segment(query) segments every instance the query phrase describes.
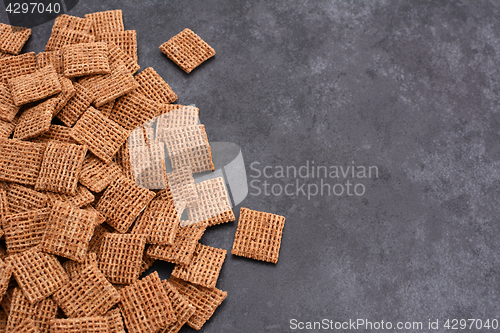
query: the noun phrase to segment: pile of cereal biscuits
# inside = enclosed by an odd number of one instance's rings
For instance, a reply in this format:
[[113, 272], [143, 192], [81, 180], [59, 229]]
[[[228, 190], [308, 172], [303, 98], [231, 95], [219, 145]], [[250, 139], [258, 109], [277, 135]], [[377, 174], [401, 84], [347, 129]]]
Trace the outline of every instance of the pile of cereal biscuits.
[[[219, 177], [195, 183], [192, 174], [215, 169], [204, 126], [199, 124], [197, 107], [173, 104], [178, 98], [166, 82], [150, 67], [138, 73], [136, 31], [124, 29], [121, 9], [88, 14], [83, 18], [63, 14], [56, 18], [44, 53], [19, 53], [31, 34], [29, 29], [0, 24], [0, 233], [0, 332], [138, 332], [177, 332], [186, 324], [199, 331], [228, 294], [215, 286], [228, 251], [198, 243], [207, 227], [235, 220], [223, 179]], [[281, 216], [241, 208], [232, 254], [273, 263], [277, 263], [285, 218]], [[186, 29], [160, 46], [161, 51], [188, 73], [215, 54], [213, 49], [191, 30]], [[157, 272], [141, 276], [157, 260], [173, 263], [175, 267], [169, 280], [161, 280]], [[166, 172], [165, 153], [172, 161], [172, 172]], [[182, 212], [187, 212], [188, 219], [182, 219]]]

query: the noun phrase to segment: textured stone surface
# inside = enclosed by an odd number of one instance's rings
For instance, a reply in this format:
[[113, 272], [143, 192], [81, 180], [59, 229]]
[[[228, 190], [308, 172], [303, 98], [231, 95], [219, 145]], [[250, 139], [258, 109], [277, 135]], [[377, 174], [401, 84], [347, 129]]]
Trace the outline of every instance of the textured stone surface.
[[[500, 105], [499, 101], [500, 1], [368, 1], [355, 3], [336, 1], [257, 2], [251, 1], [140, 1], [81, 1], [69, 14], [81, 16], [92, 11], [122, 8], [125, 28], [137, 30], [139, 63], [142, 69], [152, 66], [176, 92], [179, 104], [196, 104], [210, 141], [229, 141], [241, 145], [249, 176], [256, 173], [248, 169], [254, 160], [264, 165], [303, 165], [307, 160], [326, 165], [377, 165], [380, 178], [360, 181], [367, 187], [365, 196], [320, 196], [314, 197], [249, 195], [241, 205], [286, 216], [280, 257], [277, 266], [228, 255], [217, 286], [229, 295], [202, 332], [288, 332], [290, 318], [311, 322], [326, 318], [336, 321], [364, 318], [374, 321], [426, 321], [439, 318], [441, 327], [446, 318], [494, 318], [498, 315], [500, 283], [499, 222], [500, 192]], [[186, 74], [158, 50], [159, 45], [188, 26], [214, 48], [217, 54], [190, 74]], [[230, 250], [237, 223], [209, 228], [201, 242]], [[33, 28], [33, 34], [23, 51], [42, 51], [49, 36], [52, 22]], [[288, 184], [296, 179], [269, 179], [270, 183]], [[164, 279], [172, 267], [157, 264]]]

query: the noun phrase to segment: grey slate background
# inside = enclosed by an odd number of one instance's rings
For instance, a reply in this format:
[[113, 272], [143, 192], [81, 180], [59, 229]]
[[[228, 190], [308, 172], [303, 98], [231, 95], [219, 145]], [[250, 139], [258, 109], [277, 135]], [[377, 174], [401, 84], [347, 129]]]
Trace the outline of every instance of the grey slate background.
[[[319, 196], [310, 200], [303, 196], [249, 196], [234, 210], [237, 217], [240, 206], [285, 215], [286, 221], [278, 265], [268, 264], [228, 255], [217, 286], [229, 295], [201, 332], [290, 332], [289, 320], [316, 321], [326, 318], [336, 321], [364, 318], [374, 321], [441, 321], [451, 318], [498, 319], [500, 282], [499, 262], [500, 146], [499, 58], [500, 52], [500, 1], [375, 1], [355, 2], [331, 1], [94, 1], [82, 0], [69, 14], [81, 16], [89, 12], [122, 8], [126, 29], [137, 29], [139, 63], [142, 69], [152, 66], [178, 94], [180, 104], [197, 104], [210, 141], [231, 141], [241, 146], [247, 167], [256, 160], [263, 165], [303, 165], [307, 160], [326, 165], [377, 165], [380, 171], [379, 179], [365, 180], [366, 194], [361, 197]], [[158, 46], [186, 27], [193, 29], [216, 50], [218, 55], [187, 75], [160, 52]], [[237, 222], [208, 229], [201, 242], [230, 251]], [[43, 51], [52, 27], [52, 22], [37, 26], [23, 51]], [[166, 279], [171, 265], [157, 265]], [[295, 180], [271, 180], [283, 184]], [[2, 22], [7, 22], [2, 8]]]

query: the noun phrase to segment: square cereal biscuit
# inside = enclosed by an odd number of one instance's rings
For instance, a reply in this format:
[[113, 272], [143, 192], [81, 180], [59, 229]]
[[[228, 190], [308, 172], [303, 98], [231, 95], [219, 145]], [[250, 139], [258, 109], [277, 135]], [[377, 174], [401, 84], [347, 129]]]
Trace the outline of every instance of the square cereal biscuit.
[[177, 100], [177, 96], [170, 87], [151, 66], [144, 70], [135, 76], [135, 78], [139, 84], [138, 91], [150, 99], [158, 103], [170, 104]]
[[72, 127], [78, 120], [85, 111], [89, 108], [91, 104], [94, 99], [94, 95], [87, 89], [83, 86], [77, 83], [74, 84], [75, 90], [75, 94], [66, 104], [60, 111], [56, 116], [60, 120], [68, 127]]
[[119, 305], [121, 310], [129, 333], [155, 332], [175, 322], [176, 318], [169, 299], [160, 279], [156, 271], [131, 285], [120, 290], [123, 299]]
[[182, 327], [193, 315], [196, 310], [192, 305], [190, 305], [186, 298], [180, 294], [174, 286], [166, 280], [162, 281], [164, 287], [171, 302], [173, 310], [177, 319], [175, 323], [172, 324], [167, 328], [159, 332], [163, 333], [177, 333]]
[[109, 333], [109, 329], [107, 319], [101, 316], [96, 316], [94, 317], [87, 317], [64, 319], [55, 319], [51, 320], [50, 325], [50, 333]]
[[63, 14], [58, 16], [55, 20], [52, 28], [52, 32], [46, 46], [45, 51], [50, 51], [59, 50], [67, 45], [78, 43], [93, 42], [95, 37], [90, 33], [91, 27], [91, 21], [83, 18]]
[[96, 315], [98, 316], [103, 315], [117, 303], [119, 302], [121, 298], [119, 293], [105, 277], [101, 271], [93, 264], [88, 265], [66, 285], [51, 296], [69, 318], [82, 317], [88, 317]]
[[75, 140], [71, 138], [70, 134], [71, 132], [71, 128], [64, 126], [51, 124], [48, 131], [30, 140], [31, 142], [42, 143], [47, 143], [50, 141], [57, 141], [65, 143], [78, 144]]
[[194, 252], [191, 260], [188, 265], [177, 265], [172, 272], [172, 276], [193, 283], [209, 288], [215, 287], [221, 269], [227, 253], [227, 251], [225, 250], [208, 246], [198, 243]]
[[31, 29], [22, 27], [17, 27], [1, 23], [0, 24], [0, 51], [5, 53], [12, 54], [16, 55], [20, 53], [22, 48], [31, 35]]
[[98, 33], [96, 36], [96, 41], [105, 42], [109, 42], [114, 44], [121, 48], [124, 53], [128, 55], [133, 62], [138, 62], [137, 49], [137, 37], [136, 30], [126, 30], [124, 31], [111, 31]]
[[36, 303], [51, 295], [70, 280], [57, 258], [53, 255], [41, 252], [38, 248], [34, 248], [27, 251], [13, 255], [8, 257], [8, 261], [14, 268], [13, 274], [18, 284], [31, 304]]
[[63, 65], [63, 55], [61, 50], [58, 50], [54, 51], [47, 51], [38, 53], [36, 57], [38, 66], [39, 68], [43, 68], [49, 65], [52, 65], [57, 73], [61, 75], [62, 75], [64, 70]]
[[83, 262], [79, 262], [71, 260], [67, 260], [67, 261], [63, 263], [63, 267], [67, 273], [70, 278], [70, 280], [72, 280], [78, 276], [82, 271], [84, 269], [88, 266], [91, 265], [98, 267], [97, 259], [97, 255], [96, 254], [92, 252], [88, 252]]
[[118, 164], [112, 161], [108, 163], [97, 157], [92, 154], [87, 154], [83, 164], [82, 170], [79, 181], [83, 185], [89, 189], [94, 192], [102, 192], [112, 182], [119, 176], [121, 175], [121, 169]]
[[131, 131], [141, 125], [145, 122], [155, 117], [159, 104], [149, 99], [137, 91], [135, 90], [116, 100], [113, 110], [109, 118], [119, 124], [126, 129]]
[[97, 213], [81, 209], [76, 208], [66, 203], [60, 202], [55, 202], [51, 207], [50, 215], [49, 215], [45, 232], [42, 240], [41, 247], [44, 252], [56, 255], [80, 262], [85, 260], [90, 240], [92, 237], [95, 227], [99, 221]]
[[28, 74], [34, 73], [39, 69], [37, 63], [35, 52], [27, 52], [29, 53], [19, 54], [21, 55], [0, 59], [0, 80], [6, 83], [9, 79]]
[[87, 152], [87, 147], [79, 145], [53, 141], [48, 143], [43, 158], [39, 176], [35, 185], [35, 190], [40, 191], [47, 191], [69, 195], [76, 196], [77, 185], [85, 156]]
[[53, 95], [62, 91], [61, 84], [59, 80], [58, 75], [52, 65], [49, 65], [41, 69], [40, 69], [35, 72], [15, 77], [8, 80], [8, 83], [14, 103], [17, 106], [37, 101]]
[[34, 322], [30, 319], [26, 319], [12, 330], [12, 332], [21, 333], [40, 333], [40, 330], [35, 326]]
[[49, 130], [57, 102], [57, 98], [51, 98], [41, 103], [23, 110], [15, 127], [13, 137], [14, 139], [25, 140], [37, 137], [37, 136], [41, 135]]
[[46, 227], [50, 211], [44, 208], [44, 209], [33, 210], [15, 214], [10, 214], [5, 217], [4, 222], [5, 241], [8, 253], [11, 254], [22, 252], [34, 247], [40, 244], [42, 240]]
[[7, 192], [6, 191], [6, 196], [8, 204], [9, 209], [11, 214], [19, 213], [28, 211], [41, 209], [46, 207], [48, 198], [44, 193], [38, 192], [28, 187], [13, 183], [11, 183]]
[[40, 171], [43, 156], [45, 148], [43, 144], [39, 144], [12, 139], [8, 139], [0, 138], [0, 181], [14, 182], [27, 185], [35, 185], [37, 179]]
[[93, 194], [84, 186], [77, 184], [77, 189], [75, 195], [73, 196], [65, 194], [49, 192], [46, 192], [47, 197], [49, 202], [52, 203], [58, 201], [67, 203], [76, 208], [81, 208], [86, 206], [94, 202], [95, 198]]
[[127, 139], [129, 133], [125, 129], [118, 124], [104, 116], [98, 111], [92, 107], [89, 107], [88, 109], [77, 122], [73, 128], [71, 136], [75, 140], [81, 144], [86, 145], [92, 153], [104, 161], [110, 163], [116, 153]]
[[107, 218], [107, 223], [121, 233], [126, 233], [140, 213], [149, 203], [154, 198], [155, 193], [146, 189], [138, 187], [134, 181], [119, 176], [114, 182], [109, 185], [100, 199], [97, 205], [96, 209]]
[[0, 120], [8, 122], [12, 122], [19, 110], [19, 107], [15, 105], [12, 96], [10, 89], [5, 83], [0, 82]]
[[85, 14], [84, 17], [92, 23], [92, 33], [97, 34], [107, 32], [120, 31], [124, 31], [124, 26], [123, 21], [122, 10], [110, 10], [108, 11], [104, 11]]
[[136, 61], [135, 61], [119, 47], [111, 42], [108, 42], [108, 50], [109, 54], [108, 54], [110, 65], [114, 64], [115, 66], [121, 63], [129, 70], [130, 74], [134, 74], [138, 71], [140, 67]]
[[98, 263], [99, 267], [108, 280], [112, 283], [117, 284], [129, 284], [133, 283], [139, 278], [145, 244], [146, 239], [144, 235], [119, 234], [109, 233], [103, 236], [98, 255]]
[[63, 50], [63, 61], [64, 75], [67, 77], [77, 77], [98, 74], [107, 74], [111, 72], [108, 61], [108, 49], [106, 43], [94, 42], [96, 43], [83, 43], [66, 46]]
[[166, 189], [166, 181], [165, 176], [166, 172], [165, 167], [165, 151], [163, 142], [153, 141], [151, 143], [140, 146], [130, 144], [130, 135], [129, 138], [129, 148], [130, 164], [135, 182], [140, 187], [155, 190]]
[[232, 254], [249, 258], [273, 263], [277, 263], [279, 255], [283, 228], [285, 221], [285, 217], [269, 213], [261, 212], [242, 207], [240, 210], [240, 214], [232, 250]]
[[190, 29], [187, 28], [160, 46], [160, 50], [187, 73], [189, 73], [205, 61], [215, 55], [215, 50]]

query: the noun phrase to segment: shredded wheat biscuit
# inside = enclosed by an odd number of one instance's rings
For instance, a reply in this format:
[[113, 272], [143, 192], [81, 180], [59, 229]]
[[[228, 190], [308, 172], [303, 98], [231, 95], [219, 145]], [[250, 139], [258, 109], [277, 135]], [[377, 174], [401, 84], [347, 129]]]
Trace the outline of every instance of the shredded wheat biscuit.
[[189, 73], [205, 61], [215, 55], [215, 50], [190, 29], [187, 28], [160, 46], [160, 50], [187, 73]]
[[71, 280], [72, 280], [78, 276], [81, 272], [85, 268], [90, 265], [93, 265], [97, 267], [98, 263], [97, 262], [97, 256], [96, 254], [92, 252], [88, 252], [83, 262], [79, 262], [71, 260], [68, 260], [62, 264], [64, 268], [70, 279]]
[[132, 167], [130, 161], [130, 157], [128, 145], [128, 139], [120, 148], [117, 152], [116, 155], [116, 161], [120, 166], [125, 177], [132, 180], [135, 180], [134, 176], [132, 173]]
[[41, 209], [46, 207], [47, 201], [48, 200], [47, 196], [43, 193], [38, 192], [28, 187], [23, 186], [18, 184], [13, 183], [9, 185], [9, 187], [6, 196], [9, 207], [10, 212], [14, 214], [23, 212], [28, 211]]
[[[0, 120], [0, 138], [9, 138], [13, 132], [15, 128], [16, 124], [15, 122], [6, 122], [2, 120]], [[18, 121], [18, 117], [16, 121], [17, 122]]]
[[54, 112], [53, 116], [57, 115], [60, 111], [74, 95], [75, 95], [76, 91], [73, 85], [73, 82], [69, 79], [60, 75], [58, 76], [61, 86], [61, 92], [55, 96], [54, 97], [57, 101]]
[[165, 135], [164, 131], [174, 128], [179, 127], [196, 126], [199, 122], [199, 109], [195, 107], [189, 106], [183, 106], [176, 109], [172, 110], [157, 117], [156, 130], [156, 139], [162, 141], [165, 139]]
[[50, 126], [57, 102], [57, 98], [50, 98], [44, 102], [24, 110], [21, 114], [18, 122], [16, 125], [13, 136], [14, 139], [25, 140], [36, 137], [46, 132], [50, 129]]
[[109, 118], [110, 115], [114, 106], [115, 100], [111, 100], [111, 101], [98, 107], [95, 108], [105, 116]]
[[70, 127], [74, 125], [85, 111], [87, 110], [94, 99], [93, 94], [87, 89], [83, 86], [77, 83], [74, 84], [75, 90], [75, 94], [61, 110], [56, 117], [62, 121], [66, 126]]
[[155, 141], [148, 145], [134, 146], [129, 144], [129, 150], [130, 162], [135, 181], [138, 186], [148, 189], [165, 189], [166, 185], [165, 173], [165, 166], [164, 162], [165, 158], [165, 154], [164, 143]]
[[166, 174], [168, 184], [176, 209], [181, 215], [185, 207], [193, 207], [197, 205], [198, 199], [198, 195], [190, 167], [182, 167], [184, 168], [179, 168]]
[[95, 197], [87, 188], [79, 184], [78, 183], [75, 195], [73, 196], [65, 194], [49, 192], [46, 192], [49, 202], [53, 203], [56, 201], [66, 202], [74, 207], [79, 208], [86, 206], [90, 204], [94, 201]]
[[94, 42], [96, 43], [83, 43], [66, 46], [63, 50], [63, 57], [64, 75], [67, 77], [77, 77], [96, 74], [107, 74], [111, 72], [108, 61], [108, 49], [106, 43]]
[[164, 287], [171, 302], [173, 310], [177, 318], [176, 322], [172, 324], [167, 328], [161, 331], [161, 333], [177, 333], [182, 327], [193, 315], [196, 310], [194, 306], [190, 305], [186, 298], [178, 292], [176, 288], [172, 284], [166, 280], [162, 281]]
[[5, 181], [14, 182], [27, 185], [35, 185], [40, 169], [45, 148], [43, 144], [39, 144], [10, 139], [6, 139], [0, 138], [0, 181]]
[[18, 333], [40, 333], [40, 330], [35, 326], [34, 322], [30, 319], [25, 319], [25, 320], [13, 329], [12, 331]]
[[12, 96], [10, 89], [6, 83], [0, 82], [0, 120], [8, 122], [12, 122], [19, 110], [19, 107], [15, 105]]
[[105, 163], [104, 161], [95, 156], [91, 154], [87, 154], [83, 164], [82, 170], [79, 181], [93, 192], [100, 192], [104, 190], [107, 186], [119, 176], [121, 175], [121, 170], [119, 166], [114, 162]]
[[62, 91], [61, 83], [59, 80], [58, 75], [52, 65], [49, 65], [33, 73], [23, 75], [14, 77], [8, 80], [8, 83], [15, 106], [19, 106], [44, 99]]
[[61, 75], [62, 75], [64, 70], [63, 65], [63, 55], [61, 50], [56, 50], [58, 51], [50, 51], [42, 52], [38, 53], [36, 57], [38, 66], [39, 68], [43, 68], [49, 65], [52, 65], [57, 73]]
[[144, 70], [134, 77], [140, 85], [137, 90], [148, 98], [158, 103], [170, 104], [177, 100], [177, 96], [170, 87], [151, 66]]
[[134, 74], [138, 71], [140, 67], [137, 63], [137, 62], [132, 59], [119, 47], [111, 42], [108, 42], [109, 59], [110, 65], [111, 67], [111, 63], [116, 63], [117, 65], [120, 61], [129, 70], [130, 74]]
[[119, 308], [115, 308], [115, 309], [108, 311], [105, 316], [107, 320], [109, 329], [109, 333], [125, 333], [125, 330], [123, 320], [120, 309]]
[[116, 122], [126, 129], [131, 131], [148, 120], [155, 117], [156, 111], [159, 107], [159, 104], [147, 98], [137, 91], [133, 91], [116, 100], [110, 119]]
[[92, 31], [94, 34], [98, 34], [106, 32], [124, 31], [124, 27], [122, 15], [122, 10], [110, 10], [108, 11], [96, 12], [87, 14], [86, 13], [84, 17], [92, 22]]
[[14, 214], [10, 214], [6, 216], [4, 222], [5, 240], [8, 253], [10, 254], [22, 252], [34, 247], [40, 244], [42, 240], [46, 227], [48, 218], [50, 211], [44, 208], [44, 209], [35, 210]]
[[98, 253], [103, 239], [106, 234], [114, 232], [113, 231], [113, 230], [110, 226], [105, 223], [104, 223], [97, 225], [94, 231], [93, 237], [89, 243], [89, 245], [88, 249], [89, 253]]
[[93, 42], [95, 38], [90, 33], [91, 24], [90, 20], [64, 14], [57, 17], [52, 28], [52, 32], [46, 46], [45, 51], [50, 51], [59, 50], [67, 45], [78, 43]]
[[0, 303], [0, 306], [8, 316], [10, 311], [10, 308], [12, 300], [13, 293], [15, 288], [13, 286], [9, 286], [6, 293], [4, 294], [2, 299]]
[[93, 317], [88, 317], [65, 319], [55, 319], [51, 320], [50, 325], [50, 333], [109, 333], [109, 329], [107, 319], [103, 317], [99, 316]]
[[97, 34], [96, 39], [97, 41], [113, 43], [122, 49], [124, 53], [128, 55], [134, 62], [138, 62], [137, 51], [137, 38], [135, 30], [127, 30], [123, 31], [102, 32]]
[[152, 266], [156, 260], [147, 256], [146, 254], [146, 250], [145, 250], [143, 255], [141, 268], [140, 270], [140, 274], [141, 274], [145, 273], [148, 269], [152, 267]]
[[22, 27], [17, 27], [1, 23], [0, 24], [0, 51], [3, 52], [16, 55], [20, 53], [22, 48], [31, 35], [31, 29]]
[[33, 73], [37, 71], [38, 67], [35, 52], [27, 52], [29, 53], [19, 54], [21, 55], [0, 59], [0, 78], [5, 84], [9, 79], [24, 75]]
[[71, 128], [65, 126], [59, 125], [50, 125], [49, 130], [46, 132], [30, 140], [31, 142], [42, 143], [47, 143], [50, 141], [55, 141], [72, 144], [79, 144], [75, 140], [71, 138], [70, 133], [71, 135]]

